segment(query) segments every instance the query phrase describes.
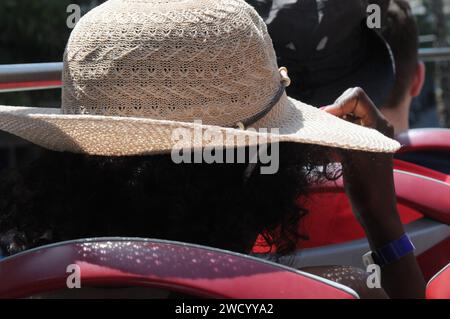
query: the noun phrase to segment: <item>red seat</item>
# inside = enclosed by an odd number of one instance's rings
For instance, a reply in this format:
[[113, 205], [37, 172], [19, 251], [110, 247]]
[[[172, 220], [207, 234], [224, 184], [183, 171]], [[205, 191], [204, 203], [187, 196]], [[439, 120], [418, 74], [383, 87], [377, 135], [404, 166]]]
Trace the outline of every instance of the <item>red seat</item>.
[[[342, 180], [331, 182], [315, 188], [307, 199], [299, 199], [301, 206], [309, 209], [309, 214], [301, 219], [300, 232], [309, 236], [309, 240], [298, 242], [298, 249], [320, 248], [336, 244], [345, 244], [365, 237], [365, 232], [352, 213], [351, 204], [344, 191]], [[402, 221], [405, 225], [426, 217], [445, 224], [450, 225], [450, 176], [411, 163], [395, 160], [394, 165], [395, 170], [394, 177], [397, 196], [397, 207]], [[417, 257], [424, 274], [428, 279], [439, 269], [448, 262], [450, 255], [448, 248], [450, 244], [450, 238], [446, 238]], [[266, 246], [264, 239], [260, 236], [253, 250], [256, 253], [267, 253], [270, 248]], [[276, 247], [272, 247], [272, 252], [276, 251]]]
[[402, 144], [402, 148], [399, 151], [399, 153], [404, 153], [422, 151], [450, 151], [450, 129], [432, 128], [425, 128], [421, 129], [412, 129], [406, 132], [401, 134], [395, 138]]
[[51, 292], [68, 291], [66, 282], [70, 273], [66, 272], [68, 265], [76, 265], [79, 269], [81, 289], [92, 287], [146, 287], [199, 297], [218, 298], [315, 298], [354, 299], [358, 297], [351, 289], [316, 276], [301, 272], [272, 263], [247, 256], [199, 246], [164, 241], [136, 239], [96, 239], [67, 242], [35, 249], [5, 259], [0, 262], [0, 298], [23, 298], [42, 295]]
[[427, 299], [450, 299], [450, 264], [449, 264], [432, 278], [428, 283], [426, 291], [426, 295]]
[[446, 174], [450, 174], [450, 129], [440, 129], [428, 128], [426, 129], [416, 129], [410, 130], [397, 136], [397, 140], [402, 144], [402, 148], [397, 153], [395, 157], [402, 160], [420, 165]]
[[[446, 224], [450, 225], [450, 176], [416, 165], [398, 160], [394, 160], [394, 176], [395, 186], [400, 215], [405, 223], [408, 223], [419, 218], [423, 215], [430, 218]], [[344, 206], [340, 210], [339, 214], [344, 215], [343, 211], [345, 208], [345, 214], [353, 216], [349, 202], [344, 190], [342, 178], [335, 183], [331, 182], [320, 186], [314, 189], [311, 199], [307, 203], [315, 206], [311, 208], [312, 213], [314, 208], [319, 212], [333, 211], [334, 208], [332, 203], [315, 199], [314, 196], [321, 196], [324, 194], [335, 194], [337, 202]], [[344, 205], [344, 201], [349, 204]]]
[[[309, 235], [310, 240], [299, 242], [299, 248], [309, 248], [342, 243], [365, 237], [364, 230], [353, 215], [350, 202], [344, 191], [342, 179], [335, 182], [331, 182], [315, 187], [307, 199], [299, 198], [299, 204], [308, 209], [309, 214], [301, 220], [300, 233]], [[424, 216], [446, 224], [450, 225], [450, 176], [416, 165], [398, 160], [394, 160], [394, 177], [398, 204], [397, 206], [402, 222], [408, 224]], [[261, 236], [253, 252], [262, 253], [268, 251]]]

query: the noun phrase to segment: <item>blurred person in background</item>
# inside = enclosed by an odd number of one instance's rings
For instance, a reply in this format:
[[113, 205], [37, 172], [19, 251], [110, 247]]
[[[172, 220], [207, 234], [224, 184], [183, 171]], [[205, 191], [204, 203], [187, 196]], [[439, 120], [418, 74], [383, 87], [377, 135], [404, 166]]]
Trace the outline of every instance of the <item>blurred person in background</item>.
[[[418, 50], [419, 50], [418, 32], [417, 25], [409, 4], [406, 0], [392, 0], [387, 11], [387, 17], [383, 35], [390, 45], [395, 61], [396, 70], [395, 81], [393, 88], [385, 104], [379, 108], [387, 120], [393, 125], [396, 137], [401, 143], [405, 143], [409, 139], [408, 135], [412, 102], [421, 93], [425, 80], [425, 64], [419, 60]], [[419, 150], [412, 152], [402, 153], [396, 154], [396, 158], [435, 170], [446, 174], [450, 174], [450, 153], [443, 151], [424, 151]]]
[[418, 31], [416, 23], [409, 4], [406, 0], [391, 0], [387, 15], [386, 26], [382, 33], [384, 37], [390, 45], [395, 61], [396, 70], [394, 86], [386, 102], [380, 109], [384, 115], [394, 127], [395, 135], [408, 131], [409, 127], [409, 115], [412, 100], [420, 94], [425, 80], [425, 66], [423, 62], [419, 61], [418, 52], [419, 45], [418, 40]]

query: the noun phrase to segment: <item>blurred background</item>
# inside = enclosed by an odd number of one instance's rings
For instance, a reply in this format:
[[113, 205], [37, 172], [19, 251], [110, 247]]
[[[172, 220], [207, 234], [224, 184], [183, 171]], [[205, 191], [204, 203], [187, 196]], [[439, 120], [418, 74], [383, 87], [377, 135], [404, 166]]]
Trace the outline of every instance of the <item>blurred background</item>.
[[[43, 62], [61, 62], [65, 46], [71, 31], [66, 22], [70, 14], [66, 8], [71, 4], [76, 4], [80, 6], [82, 15], [107, 0], [0, 0], [0, 64], [38, 63]], [[20, 105], [35, 106], [58, 107], [60, 103], [60, 89], [21, 92], [0, 93], [0, 105]]]
[[[64, 48], [71, 31], [66, 22], [69, 15], [67, 8], [69, 4], [76, 4], [80, 6], [82, 15], [106, 0], [0, 0], [0, 64], [10, 64], [52, 62], [61, 62]], [[428, 127], [445, 127], [450, 128], [450, 54], [445, 58], [430, 55], [426, 58], [427, 74], [426, 83], [421, 95], [414, 101], [410, 116], [411, 128]], [[450, 0], [409, 0], [419, 27], [421, 48], [450, 48]], [[21, 92], [0, 93], [0, 105], [19, 105], [51, 107], [59, 107], [61, 90], [56, 89]], [[18, 155], [15, 151], [13, 158], [9, 158], [8, 162], [15, 161]], [[3, 142], [6, 138], [1, 134], [0, 139], [0, 150]], [[4, 166], [0, 161], [0, 168]], [[0, 155], [0, 160], [5, 157]]]
[[[421, 95], [413, 103], [410, 119], [412, 128], [427, 127], [445, 127], [450, 128], [450, 58], [445, 60], [435, 59], [426, 63], [427, 71], [427, 77], [425, 85]], [[417, 20], [420, 35], [419, 40], [421, 48], [440, 48], [449, 47], [450, 39], [450, 0], [412, 0], [409, 1]]]
[[[67, 25], [67, 19], [71, 13], [67, 13], [67, 7], [71, 4], [76, 4], [80, 6], [82, 15], [107, 0], [0, 0], [0, 65], [5, 64], [37, 63], [46, 62], [61, 62], [66, 43], [70, 34], [71, 30]], [[31, 161], [39, 155], [40, 149], [21, 139], [0, 131], [0, 171], [3, 169], [16, 167]], [[60, 107], [61, 89], [47, 89], [45, 90], [19, 91], [10, 93], [0, 92], [0, 105], [18, 105], [48, 107]]]

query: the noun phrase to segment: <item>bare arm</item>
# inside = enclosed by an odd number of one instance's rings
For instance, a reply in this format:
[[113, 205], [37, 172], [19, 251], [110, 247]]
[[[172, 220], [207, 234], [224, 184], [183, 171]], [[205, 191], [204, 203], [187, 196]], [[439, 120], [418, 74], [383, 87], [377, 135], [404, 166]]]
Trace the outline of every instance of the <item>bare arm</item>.
[[[393, 174], [393, 158], [391, 154], [350, 151], [341, 152], [345, 188], [352, 204], [353, 211], [364, 228], [372, 250], [375, 250], [394, 240], [399, 239], [405, 232], [397, 210]], [[393, 137], [393, 128], [386, 120], [363, 91], [357, 88], [347, 90], [333, 105], [324, 108], [325, 111], [358, 124], [376, 129], [389, 137]], [[423, 298], [425, 294], [425, 283], [420, 269], [414, 255], [412, 253], [397, 261], [382, 268], [381, 275], [382, 286], [391, 298]]]

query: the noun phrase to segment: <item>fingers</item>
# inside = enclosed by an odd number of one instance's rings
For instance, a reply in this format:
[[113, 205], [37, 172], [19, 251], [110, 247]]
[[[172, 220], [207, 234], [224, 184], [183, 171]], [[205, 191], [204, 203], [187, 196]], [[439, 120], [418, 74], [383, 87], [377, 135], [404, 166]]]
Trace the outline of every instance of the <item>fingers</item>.
[[346, 90], [336, 101], [333, 105], [327, 106], [321, 109], [331, 114], [344, 119], [360, 125], [376, 129], [385, 135], [392, 138], [394, 135], [394, 128], [386, 119], [373, 103], [364, 91], [363, 89], [357, 87]]
[[331, 114], [341, 118], [345, 118], [347, 116], [352, 116], [358, 118], [361, 124], [361, 125], [374, 128], [376, 127], [378, 117], [380, 116], [379, 112], [371, 100], [361, 88], [351, 88], [346, 91], [336, 100], [334, 104], [326, 107], [323, 110]]

